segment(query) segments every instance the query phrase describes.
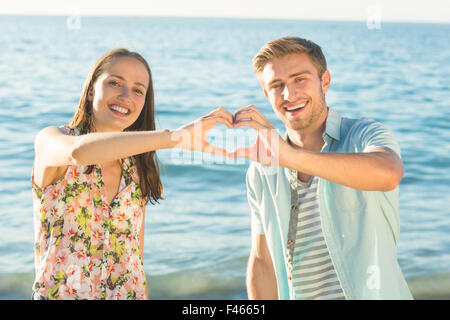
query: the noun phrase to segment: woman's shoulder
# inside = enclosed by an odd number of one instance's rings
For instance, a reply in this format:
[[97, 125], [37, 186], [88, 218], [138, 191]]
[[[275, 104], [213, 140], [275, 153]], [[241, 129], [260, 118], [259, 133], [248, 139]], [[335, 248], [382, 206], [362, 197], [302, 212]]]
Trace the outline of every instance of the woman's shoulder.
[[62, 125], [57, 128], [59, 129], [65, 133], [65, 134], [72, 135], [76, 136], [81, 134], [81, 130], [80, 128], [75, 126], [71, 126], [66, 124], [67, 125]]
[[81, 132], [80, 128], [71, 126], [66, 124], [67, 125], [53, 126], [49, 126], [44, 128], [38, 133], [36, 137], [38, 138], [43, 137], [48, 137], [61, 134], [70, 135], [76, 136], [81, 134]]

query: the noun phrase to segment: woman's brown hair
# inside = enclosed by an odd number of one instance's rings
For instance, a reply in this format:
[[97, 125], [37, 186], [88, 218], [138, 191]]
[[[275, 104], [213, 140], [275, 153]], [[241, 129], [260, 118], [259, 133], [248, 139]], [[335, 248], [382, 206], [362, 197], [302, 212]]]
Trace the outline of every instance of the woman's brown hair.
[[[148, 64], [144, 58], [139, 54], [123, 48], [119, 48], [108, 52], [98, 59], [92, 68], [85, 82], [77, 110], [69, 125], [78, 128], [83, 135], [93, 131], [93, 107], [89, 97], [93, 90], [94, 85], [99, 76], [104, 72], [105, 68], [112, 60], [122, 57], [131, 57], [136, 59], [142, 63], [147, 70], [149, 77], [149, 82], [144, 105], [142, 110], [137, 120], [123, 131], [148, 131], [155, 130], [154, 92], [151, 72]], [[142, 196], [147, 204], [148, 200], [152, 204], [160, 199], [164, 199], [162, 196], [163, 187], [160, 179], [158, 161], [155, 151], [151, 151], [130, 157], [137, 168]], [[85, 173], [90, 174], [93, 170], [95, 165], [91, 165], [87, 169]]]

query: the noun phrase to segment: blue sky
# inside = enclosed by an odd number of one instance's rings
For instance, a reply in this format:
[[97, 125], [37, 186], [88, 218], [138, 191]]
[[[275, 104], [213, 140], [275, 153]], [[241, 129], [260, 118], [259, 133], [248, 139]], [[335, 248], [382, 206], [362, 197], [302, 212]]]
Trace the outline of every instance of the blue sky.
[[124, 1], [106, 0], [16, 0], [12, 1], [4, 1], [0, 7], [0, 14], [65, 15], [72, 15], [75, 11], [82, 15], [138, 15], [161, 16], [227, 17], [268, 18], [302, 19], [317, 20], [341, 20], [364, 21], [373, 16], [380, 17], [381, 21], [401, 21], [450, 23], [450, 0], [444, 0], [319, 0], [269, 0], [146, 0], [128, 0]]

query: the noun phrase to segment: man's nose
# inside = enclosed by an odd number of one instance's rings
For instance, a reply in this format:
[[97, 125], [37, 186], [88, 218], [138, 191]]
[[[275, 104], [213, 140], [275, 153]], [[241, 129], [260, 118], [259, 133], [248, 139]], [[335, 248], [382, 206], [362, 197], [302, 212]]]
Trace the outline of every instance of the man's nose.
[[286, 84], [283, 89], [282, 93], [284, 100], [290, 101], [295, 100], [295, 93], [296, 95], [295, 89], [294, 87], [287, 84]]

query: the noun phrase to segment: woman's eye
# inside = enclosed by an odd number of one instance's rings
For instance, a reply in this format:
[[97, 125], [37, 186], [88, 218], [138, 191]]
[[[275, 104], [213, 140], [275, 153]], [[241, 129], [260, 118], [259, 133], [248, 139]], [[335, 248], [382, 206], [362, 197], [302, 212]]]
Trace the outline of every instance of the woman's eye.
[[135, 89], [135, 92], [140, 95], [143, 95], [143, 92], [139, 89]]
[[113, 86], [117, 86], [120, 84], [117, 82], [118, 81], [113, 80], [109, 81], [109, 84]]

